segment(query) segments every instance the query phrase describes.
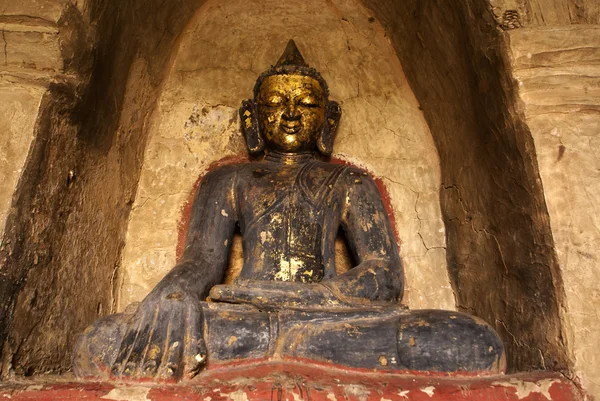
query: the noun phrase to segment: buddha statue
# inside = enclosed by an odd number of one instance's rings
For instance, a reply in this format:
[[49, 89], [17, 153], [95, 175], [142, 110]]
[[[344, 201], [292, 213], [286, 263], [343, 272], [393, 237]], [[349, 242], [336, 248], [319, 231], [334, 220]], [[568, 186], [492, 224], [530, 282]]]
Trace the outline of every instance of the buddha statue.
[[[75, 373], [81, 377], [170, 380], [190, 379], [206, 368], [236, 361], [299, 360], [370, 369], [449, 372], [503, 372], [505, 359], [502, 342], [492, 328], [478, 318], [452, 311], [428, 310], [410, 311], [398, 304], [403, 295], [403, 269], [393, 231], [379, 191], [370, 175], [358, 168], [327, 162], [341, 113], [340, 105], [330, 99], [327, 84], [320, 74], [306, 63], [292, 40], [277, 63], [257, 79], [253, 99], [244, 101], [239, 113], [249, 151], [257, 161], [221, 167], [209, 172], [202, 180], [192, 208], [184, 253], [175, 266], [136, 307], [98, 320], [79, 337], [73, 357]], [[223, 285], [235, 226], [241, 230], [243, 245], [243, 268], [233, 284]], [[334, 243], [341, 228], [357, 266], [337, 275]]]

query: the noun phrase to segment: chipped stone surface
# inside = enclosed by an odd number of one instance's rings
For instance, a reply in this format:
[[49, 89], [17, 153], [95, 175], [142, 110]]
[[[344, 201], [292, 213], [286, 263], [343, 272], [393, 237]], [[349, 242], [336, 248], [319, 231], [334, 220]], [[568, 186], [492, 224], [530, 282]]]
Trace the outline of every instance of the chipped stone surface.
[[584, 401], [583, 396], [573, 383], [556, 374], [538, 373], [519, 375], [483, 377], [453, 377], [443, 376], [433, 377], [414, 375], [359, 372], [328, 367], [297, 364], [276, 364], [260, 366], [228, 368], [205, 372], [184, 386], [164, 384], [143, 384], [71, 382], [49, 378], [34, 383], [0, 383], [0, 400], [25, 401], [90, 400], [174, 401], [178, 400], [201, 401], [260, 401], [269, 400], [292, 401], [310, 400], [317, 401], [495, 401]]
[[[600, 3], [595, 0], [488, 0], [493, 11], [500, 25], [505, 29], [513, 29], [522, 26], [544, 26], [577, 24], [595, 24], [600, 23]], [[513, 25], [518, 19], [518, 26]]]
[[598, 288], [600, 273], [598, 267], [600, 243], [600, 154], [600, 70], [597, 65], [600, 60], [600, 26], [569, 26], [510, 31], [510, 38], [515, 78], [519, 81], [520, 95], [525, 107], [527, 122], [533, 136], [554, 238], [566, 293], [566, 303], [563, 315], [568, 331], [568, 347], [575, 360], [575, 373], [580, 377], [585, 389], [595, 396], [600, 396], [600, 356], [597, 346], [600, 342], [600, 292]]
[[69, 22], [64, 19], [65, 10], [74, 3], [67, 0], [29, 0], [24, 2], [8, 1], [0, 2], [0, 30], [1, 40], [0, 73], [16, 68], [49, 72], [61, 72], [64, 66], [62, 48], [68, 47], [72, 41], [83, 41], [84, 37], [61, 37], [61, 27], [65, 32], [70, 31]]
[[20, 17], [29, 16], [52, 22], [56, 22], [60, 17], [64, 5], [64, 1], [48, 0], [29, 0], [20, 2], [12, 1], [3, 1], [0, 5], [0, 15]]
[[495, 382], [493, 384], [497, 385], [515, 390], [516, 396], [520, 399], [524, 399], [534, 393], [538, 393], [545, 397], [548, 400], [553, 399], [549, 391], [553, 384], [557, 383], [557, 379], [544, 379], [537, 381], [525, 381], [512, 378], [508, 380]]
[[16, 31], [9, 32], [7, 31], [2, 34], [5, 41], [5, 64], [9, 66], [16, 66], [44, 70], [53, 70], [60, 71], [63, 66], [59, 44], [58, 33], [48, 32], [22, 32]]
[[35, 20], [39, 23], [56, 23], [60, 18], [65, 8], [68, 4], [73, 4], [81, 8], [85, 2], [81, 0], [31, 0], [17, 1], [5, 0], [0, 3], [0, 15], [11, 18], [18, 18], [22, 21], [28, 21]]
[[32, 77], [29, 70], [36, 69], [47, 71], [59, 71], [63, 65], [59, 46], [58, 31], [54, 23], [59, 19], [67, 3], [63, 0], [31, 0], [23, 2], [8, 1], [0, 2], [0, 77], [0, 128], [0, 176], [4, 178], [0, 184], [0, 234], [4, 229], [4, 225], [12, 197], [25, 162], [28, 150], [33, 138], [35, 124], [41, 99], [45, 89], [43, 88], [52, 78], [48, 75]]
[[151, 389], [152, 388], [146, 387], [120, 387], [112, 389], [109, 393], [105, 395], [99, 398], [106, 400], [123, 401], [151, 401], [147, 396]]
[[57, 23], [66, 7], [72, 3], [64, 0], [29, 0], [24, 2], [6, 1], [0, 3], [0, 99], [0, 174], [4, 179], [0, 184], [0, 234], [4, 229], [4, 224], [10, 203], [27, 156], [27, 152], [34, 136], [34, 128], [42, 96], [50, 82], [58, 82], [56, 75], [62, 71], [64, 65]]
[[11, 203], [13, 194], [25, 162], [30, 145], [33, 138], [33, 131], [41, 99], [45, 90], [35, 86], [20, 86], [0, 81], [0, 122], [0, 175], [2, 179], [0, 183], [0, 233], [4, 230], [5, 222]]
[[322, 72], [331, 89], [331, 97], [341, 103], [344, 112], [334, 150], [334, 156], [366, 168], [385, 183], [390, 195], [401, 245], [401, 255], [405, 264], [407, 284], [406, 302], [413, 308], [435, 308], [454, 309], [454, 299], [446, 270], [445, 235], [439, 204], [440, 171], [437, 153], [418, 104], [402, 74], [402, 69], [378, 22], [355, 0], [337, 0], [323, 4], [316, 0], [286, 4], [273, 0], [251, 3], [236, 0], [228, 3], [207, 2], [186, 29], [167, 79], [153, 120], [138, 192], [131, 215], [123, 258], [119, 309], [144, 297], [174, 264], [178, 225], [182, 206], [187, 200], [195, 182], [211, 163], [226, 156], [245, 155], [243, 139], [239, 131], [237, 110], [242, 100], [251, 96], [254, 83], [259, 74], [277, 60], [288, 39], [294, 38], [308, 62]]

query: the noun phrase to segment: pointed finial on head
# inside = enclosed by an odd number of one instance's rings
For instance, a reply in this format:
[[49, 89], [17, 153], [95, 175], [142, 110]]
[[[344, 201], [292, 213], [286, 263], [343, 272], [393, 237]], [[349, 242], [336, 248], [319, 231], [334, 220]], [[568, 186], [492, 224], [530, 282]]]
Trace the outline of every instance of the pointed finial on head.
[[261, 74], [257, 80], [254, 89], [254, 93], [255, 99], [258, 94], [259, 89], [263, 81], [268, 77], [274, 75], [297, 74], [311, 77], [318, 81], [324, 92], [326, 99], [329, 95], [329, 93], [327, 85], [320, 73], [308, 65], [304, 59], [294, 41], [295, 40], [290, 39], [283, 53], [275, 65], [272, 65], [271, 68]]
[[302, 67], [308, 67], [308, 65], [305, 61], [303, 57], [295, 44], [294, 40], [290, 39], [283, 53], [274, 67], [284, 66], [286, 65]]

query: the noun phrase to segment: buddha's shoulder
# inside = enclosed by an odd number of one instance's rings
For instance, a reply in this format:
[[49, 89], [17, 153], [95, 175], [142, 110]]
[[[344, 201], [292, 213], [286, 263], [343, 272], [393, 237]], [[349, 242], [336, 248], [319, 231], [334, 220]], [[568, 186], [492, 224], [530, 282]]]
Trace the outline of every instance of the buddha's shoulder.
[[326, 173], [334, 173], [339, 174], [339, 178], [344, 178], [351, 179], [361, 177], [366, 177], [371, 178], [371, 175], [365, 170], [359, 167], [352, 165], [344, 163], [338, 162], [326, 162], [320, 161], [314, 164], [316, 165], [313, 167]]
[[232, 169], [232, 174], [235, 174], [241, 177], [252, 176], [256, 176], [261, 172], [269, 170], [271, 166], [267, 163], [260, 161], [251, 161], [249, 162], [242, 163], [234, 166], [234, 172]]
[[342, 181], [353, 180], [361, 178], [369, 180], [371, 179], [371, 175], [366, 170], [352, 165], [340, 162], [335, 162], [317, 161], [312, 163], [309, 170], [313, 174], [324, 176], [330, 176], [334, 175], [336, 181]]
[[376, 185], [375, 181], [371, 174], [367, 170], [353, 165], [345, 164], [335, 164], [331, 163], [335, 166], [343, 166], [338, 168], [339, 174], [336, 178], [336, 187], [346, 190], [352, 189], [355, 191], [371, 191]]
[[241, 172], [243, 172], [248, 165], [254, 163], [242, 162], [240, 163], [234, 163], [222, 165], [217, 166], [210, 169], [204, 176], [203, 180], [212, 180], [216, 179], [221, 180], [233, 179]]

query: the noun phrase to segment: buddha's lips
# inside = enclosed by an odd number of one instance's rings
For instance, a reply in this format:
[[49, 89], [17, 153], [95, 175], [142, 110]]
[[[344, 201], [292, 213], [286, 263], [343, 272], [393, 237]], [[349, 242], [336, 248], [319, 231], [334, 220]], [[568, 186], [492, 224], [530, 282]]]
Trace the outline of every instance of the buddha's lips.
[[294, 134], [300, 131], [302, 127], [298, 124], [289, 125], [283, 124], [281, 124], [280, 127], [283, 131], [289, 134]]

